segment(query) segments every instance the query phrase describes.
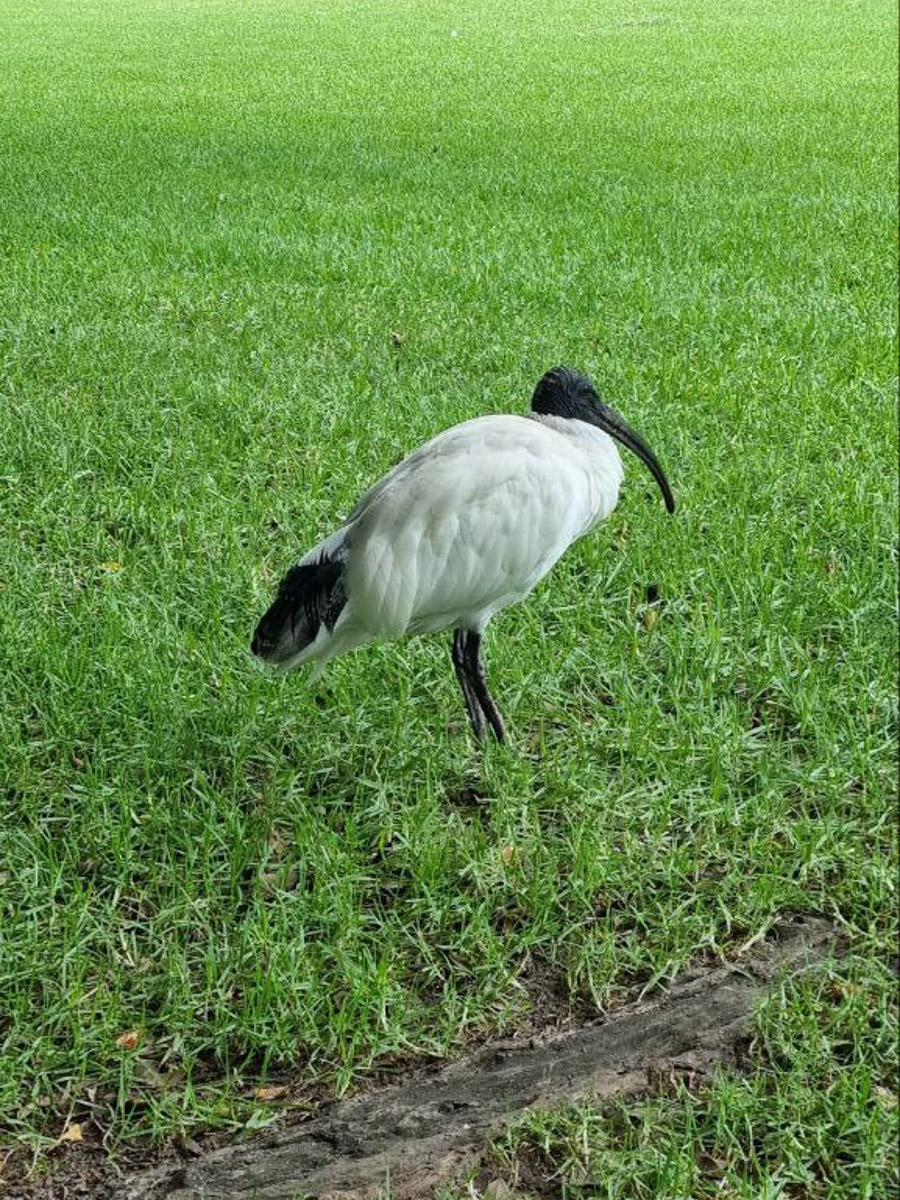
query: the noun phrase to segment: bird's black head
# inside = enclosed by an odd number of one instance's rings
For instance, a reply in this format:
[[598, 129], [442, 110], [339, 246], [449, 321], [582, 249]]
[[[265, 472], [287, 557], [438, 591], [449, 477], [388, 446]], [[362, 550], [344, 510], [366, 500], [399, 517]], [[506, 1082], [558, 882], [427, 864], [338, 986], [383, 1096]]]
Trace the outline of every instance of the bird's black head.
[[532, 411], [537, 414], [582, 421], [600, 428], [629, 449], [645, 462], [661, 489], [667, 509], [670, 513], [674, 511], [674, 499], [667, 479], [655, 455], [646, 443], [615, 410], [602, 402], [592, 381], [586, 376], [566, 367], [561, 366], [550, 369], [539, 381], [532, 398]]
[[590, 420], [590, 414], [600, 402], [598, 393], [590, 378], [563, 366], [551, 368], [538, 382], [532, 400], [532, 409], [535, 413], [586, 420]]

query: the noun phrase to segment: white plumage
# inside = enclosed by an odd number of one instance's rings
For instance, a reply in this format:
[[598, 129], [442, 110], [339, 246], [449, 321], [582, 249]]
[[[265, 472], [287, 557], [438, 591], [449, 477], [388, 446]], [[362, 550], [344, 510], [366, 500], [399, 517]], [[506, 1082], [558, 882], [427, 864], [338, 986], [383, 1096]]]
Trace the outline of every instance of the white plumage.
[[503, 723], [487, 687], [480, 651], [481, 635], [494, 613], [523, 599], [572, 543], [615, 509], [624, 472], [611, 432], [643, 457], [659, 481], [671, 510], [671, 493], [654, 455], [615, 412], [600, 403], [589, 379], [559, 367], [540, 380], [529, 416], [501, 415], [478, 418], [453, 427], [421, 446], [379, 481], [360, 500], [343, 526], [307, 553], [282, 581], [277, 599], [259, 623], [252, 647], [255, 654], [287, 670], [311, 662], [317, 674], [329, 660], [369, 641], [454, 629], [453, 662], [476, 735], [482, 737], [486, 719], [499, 739], [504, 737]]

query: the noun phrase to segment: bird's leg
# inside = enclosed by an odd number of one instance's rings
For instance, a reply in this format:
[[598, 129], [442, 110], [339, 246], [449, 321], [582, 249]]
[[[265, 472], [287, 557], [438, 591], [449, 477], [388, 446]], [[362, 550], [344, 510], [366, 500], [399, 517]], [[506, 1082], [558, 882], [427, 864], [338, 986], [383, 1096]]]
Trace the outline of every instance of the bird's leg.
[[503, 720], [487, 686], [485, 666], [481, 654], [481, 634], [470, 632], [466, 635], [464, 657], [467, 676], [481, 709], [486, 717], [498, 742], [505, 742], [506, 732]]
[[451, 653], [454, 668], [463, 696], [476, 739], [482, 742], [485, 732], [485, 718], [467, 674], [465, 658], [465, 630], [456, 630], [453, 637]]

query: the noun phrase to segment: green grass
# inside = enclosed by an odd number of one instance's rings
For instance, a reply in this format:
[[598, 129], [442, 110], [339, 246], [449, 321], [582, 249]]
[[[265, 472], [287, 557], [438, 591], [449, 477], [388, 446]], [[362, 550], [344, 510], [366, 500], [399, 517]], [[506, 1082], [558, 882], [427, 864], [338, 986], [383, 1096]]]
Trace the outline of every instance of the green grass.
[[[729, 952], [788, 911], [826, 913], [848, 934], [850, 955], [833, 972], [891, 997], [896, 901], [896, 10], [885, 0], [798, 5], [738, 0], [373, 3], [0, 1], [0, 1124], [38, 1145], [87, 1104], [113, 1141], [270, 1118], [246, 1099], [248, 1082], [285, 1066], [339, 1091], [386, 1056], [452, 1053], [468, 1035], [515, 1026], [529, 1003], [517, 978], [536, 958], [556, 966], [573, 992], [605, 1008], [634, 986], [670, 980], [694, 956]], [[469, 740], [444, 637], [363, 651], [336, 665], [319, 685], [267, 678], [248, 658], [248, 637], [281, 572], [347, 512], [360, 490], [428, 435], [466, 416], [525, 407], [538, 375], [558, 360], [582, 367], [660, 454], [678, 495], [674, 519], [635, 460], [618, 510], [599, 532], [573, 549], [531, 599], [492, 625], [487, 657], [515, 747], [476, 749]], [[892, 1135], [863, 1086], [811, 1102], [807, 1069], [895, 1086], [888, 999], [851, 1039], [826, 1033], [838, 1018], [800, 992], [779, 1017], [788, 1060], [768, 1064], [768, 1084], [723, 1082], [699, 1117], [688, 1098], [644, 1110], [673, 1145], [700, 1145], [717, 1112], [778, 1142], [784, 1110], [809, 1155], [848, 1117], [863, 1129], [854, 1167], [805, 1182], [806, 1195], [854, 1197], [890, 1186], [875, 1165]], [[642, 1195], [644, 1158], [619, 1158], [615, 1196]], [[645, 620], [648, 584], [660, 588], [656, 623]], [[137, 1028], [137, 1050], [115, 1040]]]

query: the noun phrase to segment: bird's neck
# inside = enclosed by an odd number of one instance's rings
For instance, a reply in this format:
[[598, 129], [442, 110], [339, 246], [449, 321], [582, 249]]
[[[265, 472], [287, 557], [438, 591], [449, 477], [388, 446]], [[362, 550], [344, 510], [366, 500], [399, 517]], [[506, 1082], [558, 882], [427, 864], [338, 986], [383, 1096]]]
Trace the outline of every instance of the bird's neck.
[[607, 517], [616, 504], [624, 473], [622, 462], [616, 443], [606, 432], [580, 419], [533, 413], [532, 418], [567, 439], [572, 449], [574, 459], [579, 459], [586, 470], [592, 497], [593, 521]]
[[598, 468], [605, 472], [611, 469], [621, 477], [621, 460], [614, 440], [603, 430], [589, 423], [576, 418], [562, 417], [556, 415], [532, 413], [531, 418], [568, 439], [576, 447], [586, 454]]

